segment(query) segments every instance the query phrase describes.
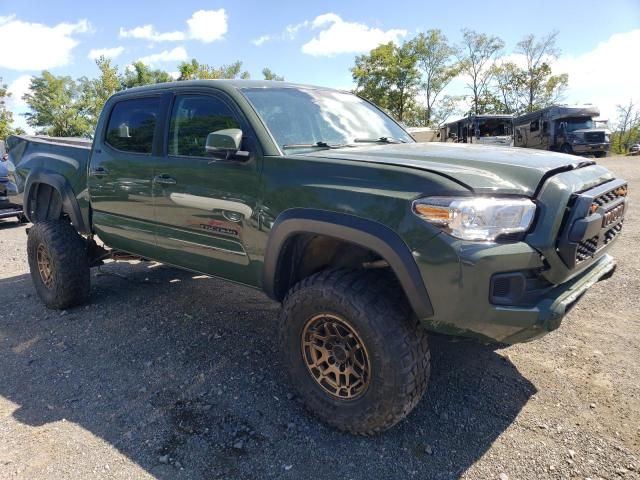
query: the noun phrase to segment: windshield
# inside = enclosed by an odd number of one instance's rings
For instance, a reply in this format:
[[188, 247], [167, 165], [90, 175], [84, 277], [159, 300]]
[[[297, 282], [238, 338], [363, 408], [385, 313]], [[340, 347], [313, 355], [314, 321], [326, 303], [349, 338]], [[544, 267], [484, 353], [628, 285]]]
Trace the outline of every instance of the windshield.
[[594, 121], [590, 118], [581, 117], [577, 118], [570, 118], [562, 119], [561, 121], [566, 123], [566, 128], [569, 133], [576, 130], [585, 129], [590, 129], [594, 128]]
[[478, 119], [477, 122], [478, 123], [479, 135], [480, 137], [484, 137], [505, 136], [511, 135], [511, 120], [505, 119]]
[[242, 91], [259, 114], [280, 148], [295, 152], [304, 152], [309, 151], [319, 144], [333, 146], [353, 144], [358, 140], [369, 139], [373, 141], [384, 138], [405, 142], [413, 142], [412, 138], [394, 121], [373, 105], [352, 94], [330, 90], [295, 88], [249, 88]]

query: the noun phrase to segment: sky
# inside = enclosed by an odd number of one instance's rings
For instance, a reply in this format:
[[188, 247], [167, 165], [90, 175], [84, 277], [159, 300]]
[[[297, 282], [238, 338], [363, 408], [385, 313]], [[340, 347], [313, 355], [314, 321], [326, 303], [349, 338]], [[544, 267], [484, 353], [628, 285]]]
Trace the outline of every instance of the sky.
[[[101, 54], [111, 58], [121, 69], [137, 60], [176, 73], [178, 63], [195, 58], [200, 62], [216, 66], [240, 60], [254, 78], [261, 78], [262, 68], [269, 67], [288, 81], [341, 88], [352, 88], [350, 69], [356, 56], [389, 41], [400, 43], [423, 31], [439, 28], [453, 44], [461, 40], [461, 29], [466, 28], [501, 37], [506, 42], [505, 55], [511, 55], [517, 42], [530, 32], [538, 37], [555, 30], [559, 32], [557, 44], [562, 53], [554, 65], [554, 73], [569, 73], [569, 83], [565, 103], [591, 103], [600, 107], [602, 117], [615, 121], [617, 104], [640, 99], [640, 0], [538, 0], [534, 2], [477, 1], [437, 2], [427, 0], [389, 1], [384, 0], [326, 1], [181, 0], [172, 2], [111, 0], [107, 2], [77, 1], [0, 0], [0, 76], [12, 94], [9, 104], [17, 124], [25, 127], [24, 116], [26, 106], [20, 97], [27, 91], [31, 77], [46, 69], [57, 75], [96, 77], [98, 71], [93, 60]], [[451, 84], [446, 93], [454, 95], [464, 94], [465, 82], [460, 79]]]

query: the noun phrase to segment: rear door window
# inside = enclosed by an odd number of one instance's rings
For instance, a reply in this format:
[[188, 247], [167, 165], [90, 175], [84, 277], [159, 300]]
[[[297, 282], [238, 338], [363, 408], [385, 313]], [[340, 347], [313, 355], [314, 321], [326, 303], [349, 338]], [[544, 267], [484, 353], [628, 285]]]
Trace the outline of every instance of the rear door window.
[[160, 109], [160, 97], [155, 97], [124, 100], [116, 103], [111, 112], [106, 135], [106, 143], [112, 147], [122, 151], [147, 154], [152, 152], [154, 133]]

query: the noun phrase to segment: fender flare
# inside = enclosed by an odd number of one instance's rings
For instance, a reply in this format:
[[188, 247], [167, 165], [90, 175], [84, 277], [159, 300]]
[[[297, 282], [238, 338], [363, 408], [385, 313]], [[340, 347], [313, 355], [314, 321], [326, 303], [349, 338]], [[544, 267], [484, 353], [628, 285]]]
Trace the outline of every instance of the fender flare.
[[265, 253], [262, 280], [263, 289], [268, 296], [277, 301], [283, 300], [277, 291], [276, 276], [282, 253], [288, 239], [298, 233], [308, 233], [329, 236], [372, 250], [387, 262], [397, 277], [406, 295], [413, 310], [419, 319], [432, 317], [434, 312], [432, 305], [416, 262], [408, 246], [393, 230], [378, 222], [343, 213], [303, 208], [293, 208], [280, 213], [271, 229]]
[[37, 170], [30, 173], [25, 182], [24, 195], [24, 213], [31, 221], [31, 212], [32, 190], [36, 184], [45, 184], [50, 186], [56, 190], [60, 196], [62, 204], [63, 210], [70, 218], [77, 231], [85, 234], [90, 233], [81, 214], [80, 208], [74, 192], [71, 186], [66, 178], [60, 174], [46, 170]]

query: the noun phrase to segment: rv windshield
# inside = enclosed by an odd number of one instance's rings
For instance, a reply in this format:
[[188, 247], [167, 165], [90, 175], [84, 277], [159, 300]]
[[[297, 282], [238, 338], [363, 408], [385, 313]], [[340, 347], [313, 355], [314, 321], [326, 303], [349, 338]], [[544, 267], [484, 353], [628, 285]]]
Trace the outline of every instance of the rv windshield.
[[478, 126], [480, 137], [485, 137], [506, 136], [511, 135], [512, 128], [510, 119], [478, 119]]
[[567, 131], [570, 132], [577, 130], [584, 129], [590, 129], [594, 128], [594, 123], [592, 119], [583, 117], [579, 117], [575, 118], [566, 118], [561, 120], [561, 122], [565, 122]]

